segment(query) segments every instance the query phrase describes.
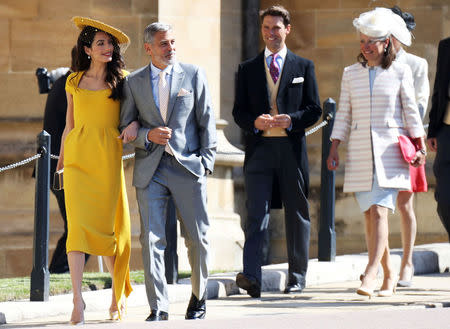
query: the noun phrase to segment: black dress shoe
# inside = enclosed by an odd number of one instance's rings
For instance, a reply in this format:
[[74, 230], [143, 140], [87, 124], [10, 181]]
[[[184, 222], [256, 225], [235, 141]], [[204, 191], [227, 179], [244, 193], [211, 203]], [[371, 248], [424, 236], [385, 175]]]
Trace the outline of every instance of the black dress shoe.
[[147, 317], [145, 321], [163, 321], [168, 320], [168, 313], [163, 311], [155, 310], [151, 310], [151, 312], [149, 316]]
[[261, 294], [261, 287], [259, 283], [255, 280], [251, 278], [250, 278], [243, 273], [238, 273], [236, 277], [236, 282], [237, 286], [247, 291], [248, 294], [253, 298], [259, 298]]
[[304, 286], [299, 283], [295, 283], [297, 284], [288, 284], [285, 289], [284, 292], [286, 294], [293, 293], [297, 293], [302, 292], [302, 291], [304, 288]]
[[200, 300], [193, 294], [192, 293], [189, 303], [188, 307], [186, 312], [185, 319], [189, 320], [204, 319], [206, 314], [206, 304], [205, 297], [204, 297]]

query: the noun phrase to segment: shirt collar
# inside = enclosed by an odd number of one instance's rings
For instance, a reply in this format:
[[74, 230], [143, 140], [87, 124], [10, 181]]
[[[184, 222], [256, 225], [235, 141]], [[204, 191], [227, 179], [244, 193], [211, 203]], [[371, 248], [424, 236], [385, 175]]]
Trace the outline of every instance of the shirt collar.
[[[277, 54], [284, 60], [287, 54], [287, 49], [286, 44]], [[265, 49], [264, 55], [266, 58], [272, 55], [272, 53], [266, 46]]]
[[[153, 65], [153, 63], [150, 64], [151, 69], [151, 73], [152, 79], [159, 78], [159, 74], [162, 70]], [[164, 70], [164, 72], [165, 70], [167, 75], [172, 75], [173, 65], [168, 65]]]
[[396, 53], [396, 58], [397, 60], [404, 56], [406, 52], [405, 52], [403, 48], [399, 48], [401, 49]]

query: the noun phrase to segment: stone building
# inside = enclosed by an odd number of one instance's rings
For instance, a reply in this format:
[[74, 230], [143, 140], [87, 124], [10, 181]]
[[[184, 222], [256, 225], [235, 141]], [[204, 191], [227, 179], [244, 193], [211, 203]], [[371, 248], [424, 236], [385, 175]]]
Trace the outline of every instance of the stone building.
[[[142, 33], [146, 25], [157, 20], [172, 24], [176, 33], [178, 60], [202, 65], [207, 74], [219, 127], [221, 153], [215, 175], [208, 182], [209, 209], [213, 223], [211, 235], [214, 250], [213, 269], [239, 269], [243, 236], [239, 226], [241, 216], [245, 218], [243, 186], [240, 167], [243, 156], [225, 156], [236, 151], [231, 144], [241, 147], [240, 131], [233, 122], [231, 112], [234, 96], [234, 80], [237, 64], [250, 55], [253, 47], [253, 54], [262, 49], [255, 20], [258, 8], [264, 8], [274, 3], [266, 0], [190, 0], [120, 0], [116, 1], [102, 0], [1, 0], [0, 5], [0, 133], [0, 167], [36, 154], [35, 140], [42, 127], [43, 112], [46, 96], [39, 94], [35, 74], [36, 67], [56, 68], [69, 65], [70, 49], [76, 41], [77, 31], [69, 19], [77, 15], [95, 18], [120, 28], [130, 36], [132, 42], [125, 55], [126, 67], [131, 71], [149, 62], [143, 50]], [[447, 0], [408, 0], [384, 1], [352, 0], [277, 0], [291, 11], [293, 29], [287, 40], [288, 47], [296, 53], [315, 62], [321, 101], [329, 97], [338, 100], [342, 68], [353, 63], [358, 52], [358, 40], [351, 23], [353, 18], [372, 7], [396, 4], [415, 15], [417, 24], [414, 41], [410, 51], [428, 60], [430, 82], [434, 81], [438, 40], [450, 35], [450, 5]], [[32, 242], [34, 207], [34, 181], [31, 177], [33, 165], [29, 164], [20, 168], [0, 173], [0, 277], [27, 275], [31, 272]], [[336, 224], [338, 253], [364, 250], [363, 221], [352, 196], [342, 193], [342, 172], [338, 172], [337, 180]], [[433, 177], [430, 170], [433, 160], [431, 155], [427, 166], [431, 188], [429, 192], [417, 195], [416, 208], [418, 220], [418, 242], [445, 241], [446, 236], [436, 214], [433, 196]], [[317, 223], [319, 204], [321, 132], [308, 136], [312, 186], [311, 205], [312, 221], [311, 258], [317, 257]], [[133, 250], [131, 264], [133, 269], [140, 268], [139, 222], [134, 190], [131, 186], [132, 159], [125, 163], [128, 192], [132, 217]], [[275, 211], [271, 225], [271, 261], [283, 261], [285, 256], [281, 211]], [[59, 214], [55, 200], [51, 196], [50, 231], [50, 253], [62, 230]], [[400, 246], [398, 214], [391, 217], [391, 246]], [[186, 267], [186, 258], [180, 249], [181, 268]], [[90, 261], [89, 268], [95, 270], [96, 264]]]

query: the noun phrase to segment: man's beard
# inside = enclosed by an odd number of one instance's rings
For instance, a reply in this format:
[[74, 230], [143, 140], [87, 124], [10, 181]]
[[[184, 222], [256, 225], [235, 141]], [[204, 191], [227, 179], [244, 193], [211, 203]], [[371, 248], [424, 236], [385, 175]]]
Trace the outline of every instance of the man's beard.
[[169, 55], [171, 55], [173, 56], [169, 59], [168, 60], [166, 56], [166, 64], [169, 65], [173, 65], [176, 61], [176, 52], [172, 51]]

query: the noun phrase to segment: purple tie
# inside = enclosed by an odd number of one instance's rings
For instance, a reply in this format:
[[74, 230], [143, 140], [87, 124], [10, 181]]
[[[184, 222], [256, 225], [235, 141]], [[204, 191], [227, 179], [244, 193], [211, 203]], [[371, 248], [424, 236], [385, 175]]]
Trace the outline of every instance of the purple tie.
[[269, 68], [270, 74], [274, 83], [276, 84], [279, 77], [280, 71], [280, 69], [276, 59], [278, 55], [277, 54], [273, 54], [272, 56], [272, 60]]

